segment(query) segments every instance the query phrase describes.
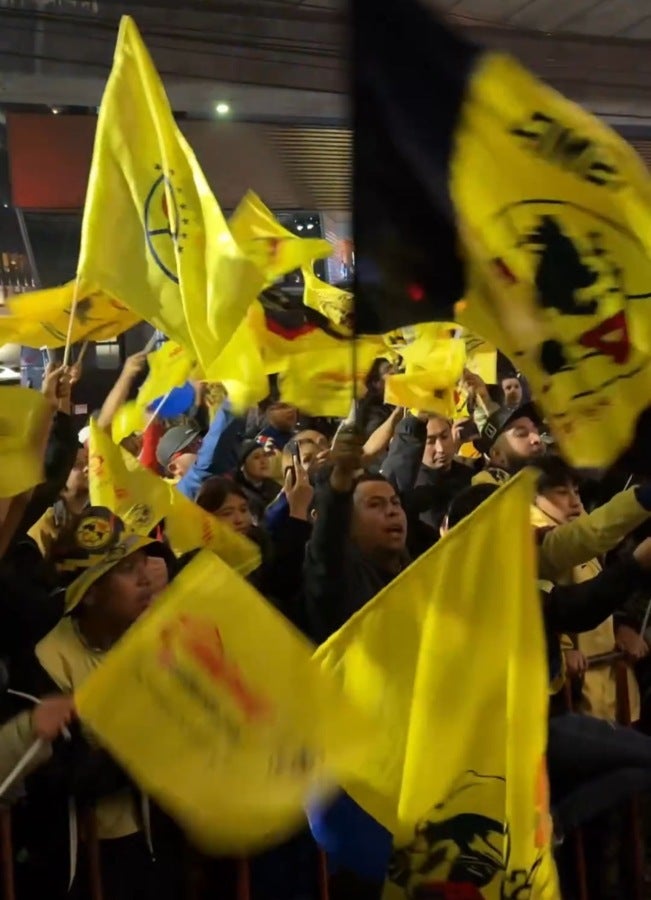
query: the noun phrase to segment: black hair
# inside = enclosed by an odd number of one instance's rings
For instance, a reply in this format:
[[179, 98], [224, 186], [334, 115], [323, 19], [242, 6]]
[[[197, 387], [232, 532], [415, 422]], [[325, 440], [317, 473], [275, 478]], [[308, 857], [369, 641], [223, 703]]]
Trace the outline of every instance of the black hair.
[[207, 479], [203, 484], [198, 494], [195, 502], [198, 506], [211, 513], [213, 513], [219, 510], [228, 496], [235, 495], [246, 501], [248, 505], [248, 499], [242, 487], [230, 478], [218, 476], [214, 476]]
[[541, 494], [549, 490], [570, 485], [580, 485], [580, 479], [578, 473], [567, 463], [560, 457], [553, 454], [549, 454], [536, 460], [535, 467], [539, 473], [536, 486], [537, 493]]
[[449, 529], [453, 527], [469, 515], [480, 505], [499, 489], [498, 485], [492, 484], [480, 484], [476, 485], [472, 485], [462, 491], [453, 499], [449, 505], [447, 513], [447, 521]]
[[375, 391], [377, 383], [380, 381], [380, 372], [383, 365], [389, 364], [389, 360], [384, 357], [377, 357], [374, 361], [365, 379], [365, 385], [369, 391]]
[[390, 484], [389, 480], [386, 477], [379, 473], [375, 474], [370, 472], [365, 471], [354, 480], [354, 489], [360, 484], [370, 482], [377, 482]]

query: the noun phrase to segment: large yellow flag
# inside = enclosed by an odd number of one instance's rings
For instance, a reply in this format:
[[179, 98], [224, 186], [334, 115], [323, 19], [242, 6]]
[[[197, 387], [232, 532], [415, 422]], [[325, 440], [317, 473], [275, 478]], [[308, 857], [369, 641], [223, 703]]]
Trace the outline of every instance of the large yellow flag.
[[415, 897], [415, 887], [464, 880], [479, 887], [485, 900], [521, 897], [544, 900], [557, 897], [555, 875], [549, 844], [549, 816], [545, 801], [545, 767], [548, 671], [539, 597], [537, 593], [534, 539], [530, 524], [533, 476], [529, 471], [513, 479], [386, 588], [317, 651], [317, 658], [338, 676], [350, 698], [381, 724], [381, 733], [354, 780], [343, 784], [355, 800], [394, 835], [395, 855], [391, 865], [392, 897]]
[[125, 16], [121, 21], [113, 65], [100, 109], [83, 222], [78, 273], [94, 286], [107, 291], [188, 350], [207, 372], [212, 361], [226, 346], [264, 281], [261, 272], [241, 252], [232, 236], [218, 204], [193, 153], [176, 124], [159, 77], [133, 20]]
[[[135, 624], [75, 696], [80, 718], [142, 788], [170, 812], [201, 846], [213, 851], [247, 851], [278, 840], [304, 823], [303, 804], [326, 793], [343, 775], [358, 767], [373, 737], [372, 723], [344, 697], [335, 679], [311, 659], [312, 646], [245, 581], [214, 555], [203, 552], [176, 578], [145, 616]], [[155, 740], [142, 740], [145, 733]]]
[[325, 258], [331, 254], [333, 248], [328, 241], [322, 239], [302, 238], [293, 234], [281, 225], [257, 195], [250, 190], [243, 198], [230, 219], [229, 223], [233, 237], [248, 256], [265, 275], [266, 284], [271, 284], [283, 275], [310, 264], [316, 259]]
[[0, 498], [12, 497], [28, 490], [43, 481], [44, 451], [44, 437], [49, 428], [50, 412], [48, 403], [42, 394], [37, 391], [21, 387], [5, 386], [0, 388]]
[[[90, 290], [72, 281], [62, 286], [28, 293], [9, 299], [7, 303], [8, 314], [0, 316], [0, 342], [18, 342], [25, 346], [37, 348], [44, 347], [53, 348], [65, 346], [73, 305], [75, 310], [74, 321], [71, 333], [71, 342], [109, 340], [137, 324], [141, 318], [121, 303], [99, 290]], [[76, 305], [73, 303], [76, 291]]]
[[[470, 286], [460, 321], [498, 347], [523, 371], [565, 455], [577, 466], [608, 466], [630, 442], [639, 413], [648, 406], [651, 389], [651, 317], [648, 304], [651, 293], [651, 177], [630, 146], [600, 121], [547, 87], [512, 59], [488, 53], [476, 69], [455, 139], [451, 189], [470, 268]], [[483, 172], [479, 185], [474, 174]]]
[[145, 536], [165, 518], [165, 532], [175, 553], [180, 554], [202, 547], [213, 551], [237, 571], [245, 576], [260, 565], [260, 553], [258, 547], [247, 538], [229, 528], [217, 518], [199, 507], [169, 483], [141, 465], [135, 458], [119, 447], [91, 420], [89, 468], [89, 491], [92, 504], [105, 506], [121, 518], [130, 530]]

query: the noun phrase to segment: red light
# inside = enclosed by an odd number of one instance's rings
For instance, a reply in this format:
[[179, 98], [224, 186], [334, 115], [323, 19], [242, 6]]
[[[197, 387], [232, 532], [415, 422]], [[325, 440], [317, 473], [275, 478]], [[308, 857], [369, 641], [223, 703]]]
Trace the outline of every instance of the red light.
[[417, 284], [413, 284], [408, 286], [407, 291], [408, 296], [411, 301], [415, 303], [418, 303], [424, 300], [425, 296], [425, 292], [422, 286]]

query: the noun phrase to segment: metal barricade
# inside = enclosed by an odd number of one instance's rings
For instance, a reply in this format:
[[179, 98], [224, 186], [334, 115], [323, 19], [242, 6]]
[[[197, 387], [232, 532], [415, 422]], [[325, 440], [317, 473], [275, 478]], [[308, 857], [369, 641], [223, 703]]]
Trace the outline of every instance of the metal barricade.
[[[96, 818], [93, 811], [85, 811], [79, 815], [80, 854], [85, 855], [89, 896], [90, 900], [104, 900], [102, 886], [100, 844], [98, 839]], [[0, 807], [0, 900], [33, 900], [16, 896], [11, 815], [11, 807]], [[234, 860], [236, 875], [234, 900], [252, 900], [250, 869], [249, 859], [239, 858]], [[318, 900], [330, 900], [326, 855], [319, 848], [317, 865]], [[194, 852], [189, 857], [185, 894], [185, 900], [198, 900], [200, 893], [196, 888], [191, 873], [192, 862], [200, 867], [204, 857]]]
[[[591, 656], [587, 660], [589, 670], [615, 666], [616, 692], [616, 716], [618, 724], [631, 727], [631, 712], [628, 688], [628, 666], [626, 662], [626, 653], [615, 650], [608, 653]], [[632, 857], [631, 862], [634, 884], [634, 900], [644, 900], [644, 864], [642, 830], [638, 797], [631, 799], [627, 827]], [[579, 900], [590, 900], [587, 882], [587, 874], [583, 834], [580, 828], [574, 833], [576, 875]], [[571, 684], [568, 678], [563, 687], [568, 711], [573, 711]]]

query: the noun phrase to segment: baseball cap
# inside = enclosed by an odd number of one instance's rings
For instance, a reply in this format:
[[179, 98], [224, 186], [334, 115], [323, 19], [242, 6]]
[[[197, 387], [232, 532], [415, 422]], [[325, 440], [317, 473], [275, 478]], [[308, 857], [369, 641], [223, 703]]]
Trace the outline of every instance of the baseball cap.
[[108, 509], [103, 507], [89, 507], [69, 534], [59, 544], [55, 544], [52, 558], [61, 588], [65, 591], [65, 612], [69, 613], [79, 604], [93, 584], [125, 558], [146, 547], [150, 555], [164, 555], [161, 545], [149, 538], [127, 532], [124, 523]]
[[502, 407], [491, 414], [482, 428], [480, 438], [474, 441], [475, 447], [481, 452], [487, 454], [495, 443], [497, 439], [510, 425], [514, 421], [521, 418], [529, 418], [540, 427], [543, 423], [534, 403], [528, 402], [513, 410]]
[[200, 437], [200, 432], [196, 427], [181, 425], [168, 429], [159, 441], [156, 451], [157, 460], [163, 469], [167, 469], [174, 455], [181, 452], [187, 447]]

